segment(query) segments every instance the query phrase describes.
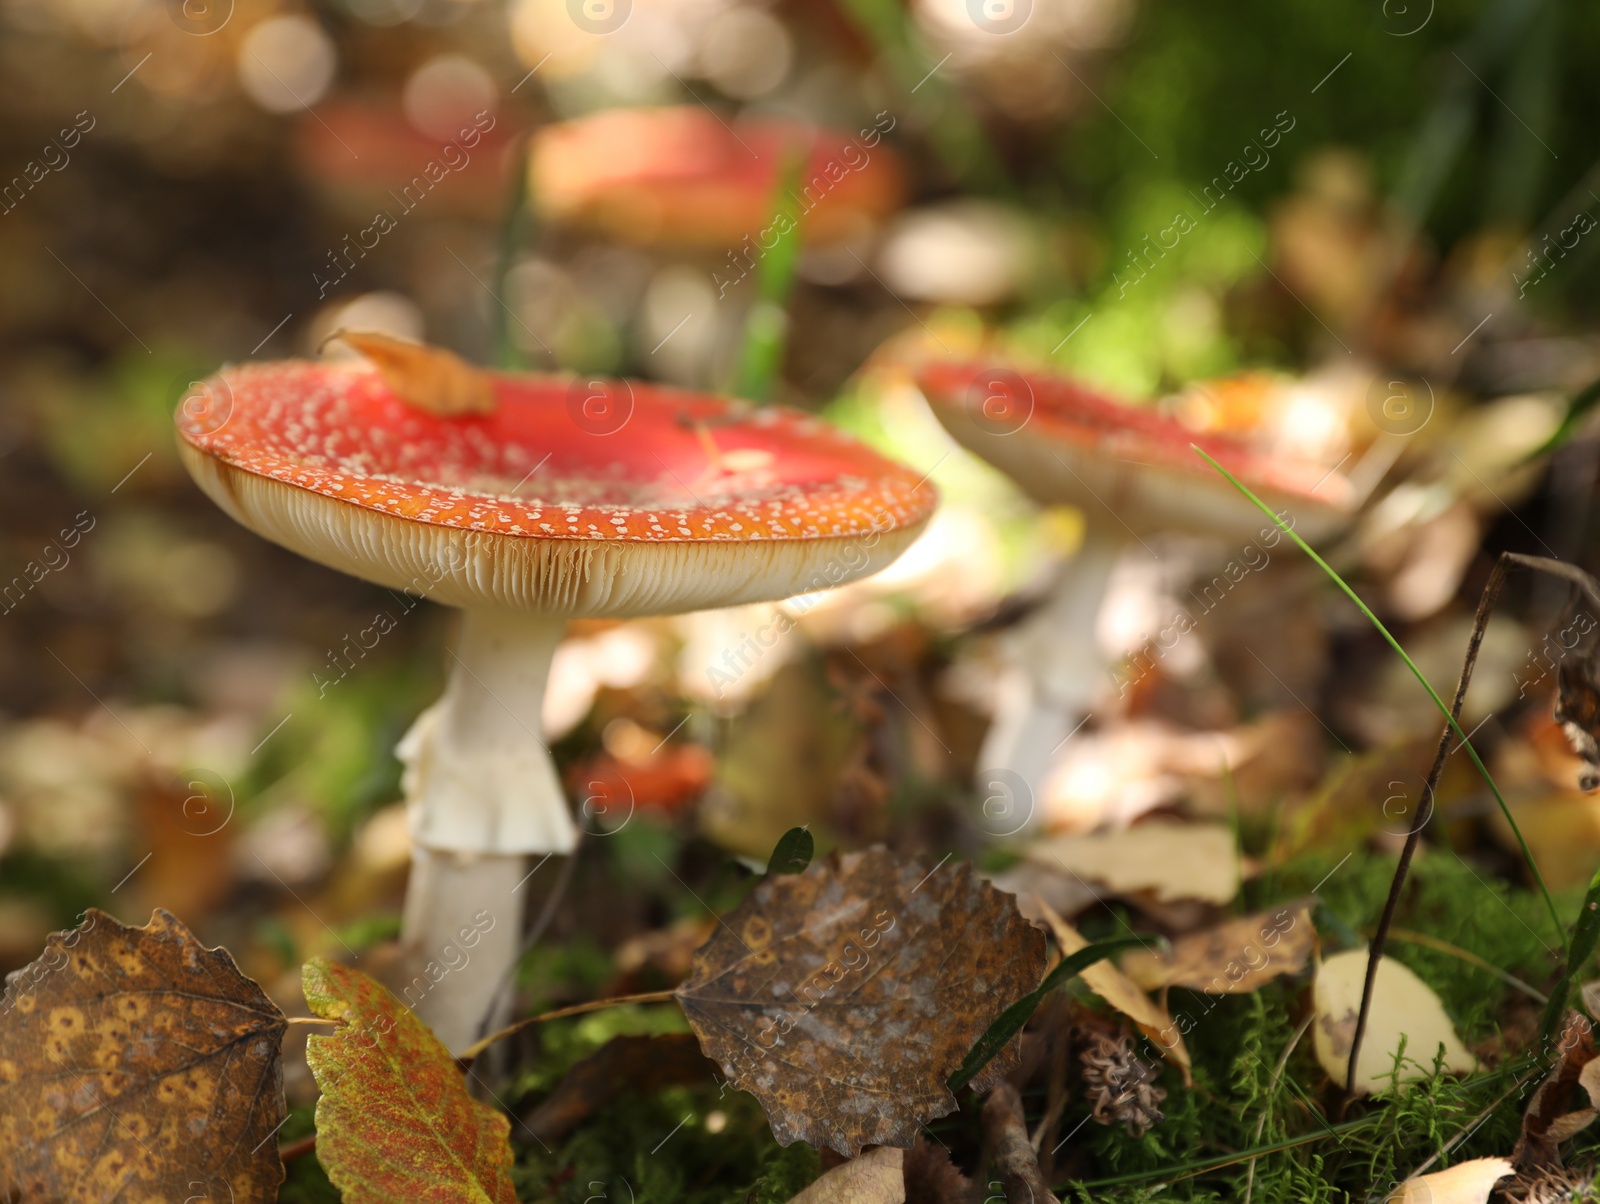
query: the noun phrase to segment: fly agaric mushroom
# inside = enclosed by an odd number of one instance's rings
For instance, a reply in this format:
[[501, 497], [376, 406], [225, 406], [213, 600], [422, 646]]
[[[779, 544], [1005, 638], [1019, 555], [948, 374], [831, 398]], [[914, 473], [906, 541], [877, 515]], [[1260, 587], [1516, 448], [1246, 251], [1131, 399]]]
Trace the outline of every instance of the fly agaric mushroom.
[[898, 160], [880, 140], [883, 130], [875, 125], [854, 136], [793, 121], [741, 118], [730, 122], [697, 105], [609, 110], [542, 128], [534, 138], [530, 163], [533, 200], [541, 213], [552, 220], [590, 227], [615, 238], [641, 245], [720, 249], [745, 239], [760, 240], [773, 220], [774, 193], [788, 155], [805, 154], [795, 194], [802, 213], [802, 237], [814, 243], [843, 242], [858, 237], [900, 207], [906, 187]]
[[915, 538], [931, 514], [936, 496], [911, 472], [806, 415], [644, 385], [481, 373], [495, 402], [490, 412], [440, 416], [401, 399], [382, 372], [369, 366], [289, 361], [226, 368], [206, 385], [207, 406], [179, 410], [180, 457], [201, 488], [237, 522], [313, 560], [387, 587], [411, 591], [464, 611], [445, 692], [400, 741], [414, 855], [403, 933], [410, 955], [450, 966], [450, 973], [421, 980], [417, 1009], [451, 1049], [466, 1047], [520, 948], [519, 895], [527, 855], [571, 852], [578, 835], [541, 734], [541, 709], [549, 665], [569, 617], [655, 615], [785, 597], [838, 584], [883, 568]]
[[[1233, 434], [1200, 433], [1169, 413], [1117, 401], [1057, 375], [1027, 374], [989, 364], [935, 361], [922, 366], [916, 378], [934, 413], [956, 441], [1004, 472], [1040, 505], [1068, 504], [1082, 509], [1086, 522], [1083, 544], [1039, 607], [1015, 632], [1017, 671], [1007, 676], [978, 767], [981, 783], [1008, 791], [1020, 785], [1037, 798], [1054, 753], [1087, 713], [1104, 681], [1105, 664], [1094, 642], [1097, 618], [1112, 569], [1123, 548], [1149, 534], [1168, 531], [1254, 541], [1271, 525], [1256, 507], [1192, 450], [1199, 445], [1311, 541], [1335, 533], [1352, 520], [1363, 493], [1352, 477], [1306, 458], [1267, 450]], [[996, 778], [1001, 773], [1016, 774], [1021, 783]]]

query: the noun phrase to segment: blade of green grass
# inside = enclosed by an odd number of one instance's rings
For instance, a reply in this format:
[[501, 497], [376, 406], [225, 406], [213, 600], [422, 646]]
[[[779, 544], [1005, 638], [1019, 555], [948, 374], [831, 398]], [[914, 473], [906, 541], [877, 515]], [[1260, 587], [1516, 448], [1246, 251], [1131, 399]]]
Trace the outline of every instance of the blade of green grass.
[[1597, 379], [1575, 394], [1569, 402], [1566, 412], [1557, 428], [1547, 440], [1525, 457], [1524, 464], [1539, 459], [1563, 446], [1570, 440], [1582, 421], [1595, 406], [1600, 403], [1600, 379]]
[[977, 1041], [960, 1067], [946, 1082], [952, 1092], [965, 1086], [1017, 1035], [1048, 994], [1090, 966], [1125, 948], [1148, 943], [1140, 937], [1123, 937], [1092, 944], [1065, 958], [1048, 974], [1037, 988], [1005, 1009]]
[[531, 236], [534, 225], [529, 165], [530, 139], [525, 136], [519, 142], [510, 167], [511, 179], [506, 212], [501, 224], [495, 275], [495, 306], [492, 311], [492, 345], [495, 365], [506, 370], [522, 370], [528, 367], [528, 357], [511, 337], [510, 326], [512, 312], [505, 298], [509, 276], [518, 255]]
[[806, 160], [804, 150], [797, 150], [787, 156], [780, 172], [765, 231], [777, 230], [774, 246], [766, 248], [756, 270], [757, 296], [747, 316], [735, 395], [760, 402], [768, 401], [773, 381], [781, 368], [789, 326], [786, 306], [794, 285], [802, 237], [803, 214], [798, 204], [798, 193]]
[[1354, 590], [1287, 524], [1263, 501], [1196, 444], [1191, 444], [1192, 449], [1291, 538], [1295, 543], [1352, 601], [1402, 660], [1442, 714], [1488, 787], [1512, 831], [1547, 908], [1558, 938], [1567, 950], [1567, 935], [1552, 897], [1510, 809], [1490, 773], [1451, 711], [1400, 644]]
[[[1578, 917], [1574, 925], [1563, 973], [1551, 993], [1541, 1027], [1547, 1041], [1557, 1030], [1565, 1016], [1568, 997], [1572, 987], [1600, 940], [1600, 871], [1591, 880]], [[1580, 994], [1579, 1007], [1587, 1015], [1589, 1011]]]
[[1376, 1117], [1368, 1116], [1337, 1124], [1325, 1125], [1322, 1131], [1257, 1146], [1222, 1156], [1174, 1164], [1154, 1170], [1137, 1171], [1118, 1176], [1087, 1181], [1078, 1181], [1056, 1190], [1063, 1191], [1072, 1187], [1097, 1188], [1162, 1179], [1169, 1182], [1233, 1165], [1261, 1155], [1279, 1152], [1339, 1135], [1374, 1123]]

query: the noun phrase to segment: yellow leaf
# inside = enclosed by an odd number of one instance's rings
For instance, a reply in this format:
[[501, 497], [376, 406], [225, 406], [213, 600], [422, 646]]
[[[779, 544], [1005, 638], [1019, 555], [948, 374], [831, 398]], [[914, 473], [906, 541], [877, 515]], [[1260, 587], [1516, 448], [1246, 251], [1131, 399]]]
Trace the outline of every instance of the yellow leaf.
[[[1164, 1007], [1157, 1004], [1109, 960], [1102, 960], [1085, 969], [1080, 975], [1085, 984], [1108, 1004], [1131, 1019], [1139, 1029], [1161, 1049], [1164, 1056], [1181, 1069], [1186, 1085], [1191, 1085], [1191, 1060], [1178, 1027]], [[1068, 957], [1090, 944], [1077, 930], [1040, 898], [1038, 904], [1054, 935], [1062, 956]]]
[[905, 1204], [906, 1198], [903, 1165], [905, 1150], [889, 1147], [879, 1147], [850, 1160], [825, 1173], [809, 1186], [791, 1199], [790, 1204]]
[[1513, 1164], [1505, 1158], [1480, 1158], [1458, 1164], [1445, 1170], [1409, 1179], [1387, 1198], [1386, 1204], [1486, 1204], [1498, 1180], [1513, 1173]]
[[[1372, 1002], [1352, 1090], [1359, 1095], [1389, 1088], [1396, 1054], [1404, 1040], [1407, 1065], [1401, 1068], [1401, 1081], [1427, 1077], [1440, 1046], [1444, 1048], [1443, 1070], [1455, 1073], [1469, 1073], [1477, 1068], [1476, 1058], [1462, 1045], [1437, 995], [1405, 965], [1385, 956], [1379, 963]], [[1363, 948], [1335, 954], [1319, 966], [1313, 991], [1316, 1020], [1312, 1027], [1318, 1061], [1336, 1083], [1345, 1083], [1351, 1046], [1363, 992], [1368, 955]]]
[[1154, 821], [1128, 828], [1085, 836], [1060, 837], [1039, 842], [1026, 850], [1027, 858], [1047, 866], [1059, 866], [1077, 878], [1120, 894], [1148, 892], [1159, 902], [1192, 899], [1219, 904], [1228, 903], [1238, 891], [1240, 875], [1235, 839], [1232, 829], [1222, 824], [1192, 824]]

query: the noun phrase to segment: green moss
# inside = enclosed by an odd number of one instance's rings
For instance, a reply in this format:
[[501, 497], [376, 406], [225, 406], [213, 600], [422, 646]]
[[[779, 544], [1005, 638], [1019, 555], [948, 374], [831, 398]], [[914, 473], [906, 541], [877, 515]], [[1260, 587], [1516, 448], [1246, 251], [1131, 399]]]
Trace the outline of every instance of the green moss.
[[[1465, 1078], [1436, 1074], [1352, 1106], [1341, 1128], [1335, 1092], [1304, 1037], [1288, 1057], [1276, 1084], [1273, 1073], [1308, 1006], [1309, 974], [1276, 981], [1251, 996], [1213, 997], [1174, 989], [1167, 1000], [1194, 1060], [1194, 1088], [1186, 1091], [1171, 1067], [1162, 1071], [1165, 1120], [1140, 1139], [1093, 1122], [1084, 1103], [1074, 1103], [1061, 1123], [1061, 1133], [1072, 1133], [1081, 1184], [1057, 1183], [1063, 1198], [1101, 1202], [1242, 1200], [1248, 1186], [1255, 1202], [1381, 1200], [1391, 1186], [1433, 1159], [1430, 1170], [1475, 1157], [1506, 1156], [1516, 1141], [1527, 1100], [1547, 1069], [1524, 1054]], [[1445, 850], [1431, 850], [1417, 859], [1396, 924], [1448, 942], [1542, 988], [1557, 969], [1548, 915], [1535, 893], [1504, 884]], [[1372, 930], [1395, 868], [1391, 856], [1359, 853], [1344, 861], [1318, 854], [1280, 867], [1268, 898], [1258, 887], [1250, 903], [1262, 907], [1318, 890], [1317, 924], [1326, 954]], [[1500, 977], [1448, 953], [1397, 941], [1389, 949], [1436, 991], [1466, 1040], [1492, 1043], [1515, 1003], [1516, 990]], [[1600, 1148], [1600, 1134], [1583, 1133], [1566, 1148], [1568, 1166], [1592, 1162]], [[1558, 899], [1564, 914], [1576, 914], [1578, 899]], [[1402, 1050], [1398, 1059], [1414, 1075], [1417, 1060]], [[1258, 1149], [1252, 1178], [1246, 1155]]]
[[572, 1204], [598, 1197], [619, 1204], [724, 1204], [731, 1200], [785, 1201], [817, 1173], [817, 1155], [806, 1146], [785, 1150], [774, 1142], [761, 1109], [752, 1097], [712, 1088], [671, 1089], [654, 1096], [628, 1096], [600, 1112], [557, 1149], [548, 1152], [535, 1145], [521, 1151], [514, 1174], [520, 1200]]

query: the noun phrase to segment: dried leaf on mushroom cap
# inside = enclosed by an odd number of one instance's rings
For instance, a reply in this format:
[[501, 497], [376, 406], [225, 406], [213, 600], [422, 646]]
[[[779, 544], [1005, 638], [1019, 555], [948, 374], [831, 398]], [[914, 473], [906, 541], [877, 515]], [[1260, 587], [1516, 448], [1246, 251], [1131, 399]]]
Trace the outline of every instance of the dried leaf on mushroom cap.
[[339, 340], [349, 345], [374, 364], [394, 393], [404, 401], [430, 413], [442, 416], [490, 413], [496, 404], [489, 376], [448, 350], [402, 339], [383, 333], [340, 328], [329, 335], [326, 341]]

